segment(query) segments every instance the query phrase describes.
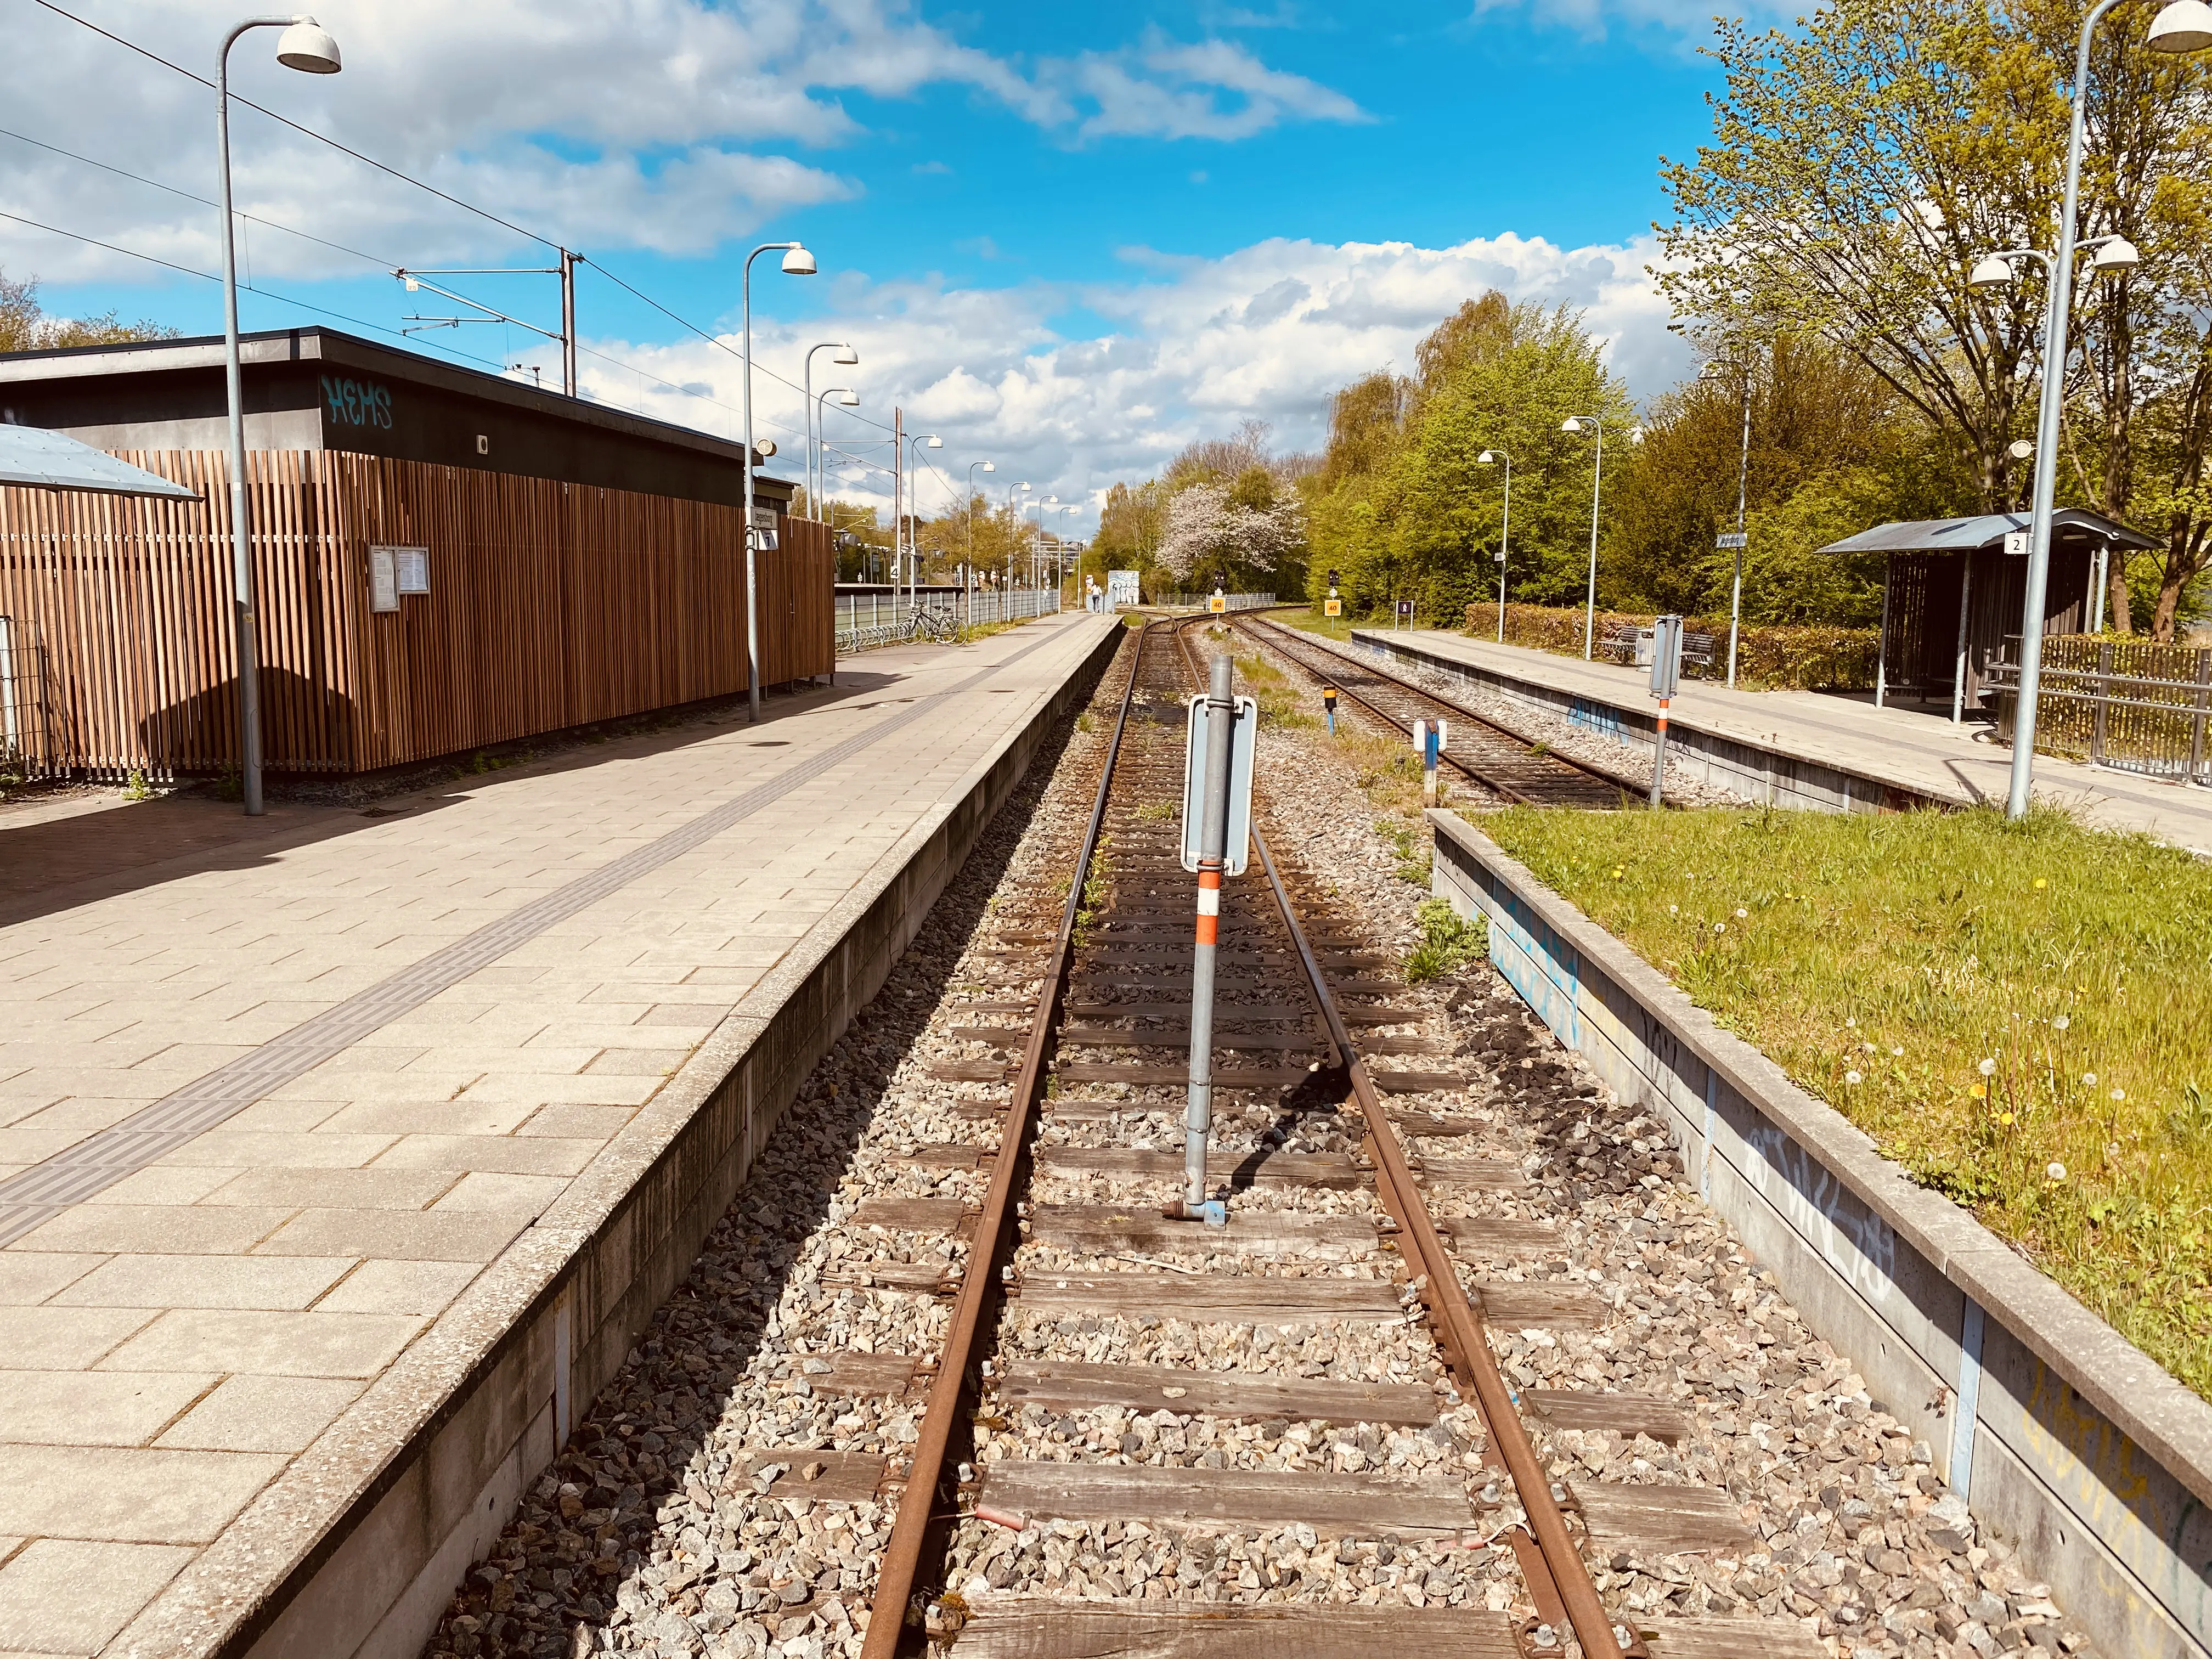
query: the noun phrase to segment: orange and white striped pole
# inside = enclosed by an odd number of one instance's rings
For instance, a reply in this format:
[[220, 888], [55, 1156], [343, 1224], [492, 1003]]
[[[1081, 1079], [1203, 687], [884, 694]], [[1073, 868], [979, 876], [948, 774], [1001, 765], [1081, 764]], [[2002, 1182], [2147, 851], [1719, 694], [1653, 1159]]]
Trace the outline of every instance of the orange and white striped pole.
[[1224, 653], [1212, 659], [1205, 708], [1206, 722], [1194, 951], [1186, 1134], [1186, 1192], [1181, 1214], [1214, 1225], [1225, 1225], [1225, 1205], [1211, 1195], [1208, 1177], [1208, 1144], [1211, 1124], [1212, 1024], [1222, 879], [1226, 863], [1231, 771], [1231, 744], [1235, 714], [1231, 658]]

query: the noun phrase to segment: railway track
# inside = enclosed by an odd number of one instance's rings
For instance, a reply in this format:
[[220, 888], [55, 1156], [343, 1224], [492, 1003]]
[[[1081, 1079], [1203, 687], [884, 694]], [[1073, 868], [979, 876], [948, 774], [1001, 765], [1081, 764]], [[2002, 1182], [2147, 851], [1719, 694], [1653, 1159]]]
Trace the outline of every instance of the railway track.
[[1457, 772], [1510, 803], [1613, 810], [1645, 805], [1649, 785], [1595, 763], [1560, 754], [1505, 725], [1377, 667], [1333, 650], [1285, 626], [1247, 612], [1229, 617], [1231, 626], [1261, 641], [1277, 656], [1342, 693], [1376, 718], [1409, 735], [1415, 720], [1445, 720], [1449, 741], [1440, 757]]
[[[1688, 1644], [1650, 1650], [1603, 1608], [1583, 1559], [1598, 1528], [1621, 1540], [1707, 1548], [1748, 1540], [1725, 1494], [1674, 1486], [1555, 1486], [1493, 1356], [1486, 1317], [1519, 1329], [1589, 1327], [1602, 1310], [1564, 1286], [1495, 1285], [1470, 1294], [1462, 1269], [1547, 1249], [1520, 1167], [1479, 1155], [1437, 1100], [1466, 1081], [1424, 1056], [1437, 1048], [1388, 958], [1364, 947], [1360, 927], [1255, 840], [1255, 867], [1222, 898], [1214, 1163], [1231, 1218], [1225, 1231], [1162, 1217], [1182, 1173], [1172, 1093], [1184, 1079], [1193, 882], [1178, 863], [1183, 698], [1198, 681], [1182, 626], [1155, 623], [1141, 635], [1070, 883], [1048, 931], [1036, 912], [1001, 923], [999, 993], [969, 1004], [971, 1060], [939, 1064], [935, 1075], [984, 1090], [971, 1109], [991, 1140], [917, 1148], [920, 1161], [988, 1174], [980, 1206], [957, 1198], [870, 1200], [852, 1218], [859, 1228], [936, 1236], [939, 1260], [966, 1254], [878, 1575], [864, 1655], [888, 1659], [926, 1638], [975, 1659], [1250, 1653], [1273, 1643], [1320, 1655], [1378, 1655], [1409, 1644], [1473, 1655], [1713, 1653]], [[1517, 1588], [1476, 1604], [1348, 1607], [1292, 1599], [1220, 1605], [1146, 1586], [1148, 1556], [1107, 1577], [1118, 1598], [1023, 1595], [1022, 1555], [1103, 1528], [1108, 1537], [1187, 1530], [1267, 1545], [1251, 1571], [1269, 1584], [1317, 1551], [1419, 1564], [1428, 1584], [1460, 1577], [1458, 1562], [1517, 1575]], [[1285, 1368], [1281, 1333], [1354, 1328], [1394, 1332], [1396, 1351]], [[1204, 1367], [1141, 1336], [1165, 1324], [1243, 1330], [1243, 1362]], [[1668, 1433], [1668, 1408], [1644, 1396], [1590, 1395], [1576, 1425]], [[1173, 1454], [1255, 1426], [1281, 1446], [1272, 1456]], [[1791, 1654], [1801, 1629], [1744, 1625], [1766, 1655]]]

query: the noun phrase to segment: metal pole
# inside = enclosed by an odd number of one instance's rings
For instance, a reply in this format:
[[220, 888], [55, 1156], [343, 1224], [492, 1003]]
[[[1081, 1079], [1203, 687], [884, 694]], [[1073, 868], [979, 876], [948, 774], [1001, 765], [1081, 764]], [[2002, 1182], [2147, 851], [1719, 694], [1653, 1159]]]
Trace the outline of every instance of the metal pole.
[[243, 810], [246, 816], [264, 815], [257, 625], [250, 510], [246, 477], [240, 332], [228, 111], [228, 52], [244, 33], [257, 27], [288, 27], [294, 20], [289, 17], [252, 19], [237, 25], [224, 37], [218, 57], [218, 138], [222, 222], [222, 269], [224, 301], [228, 454], [239, 690]]
[[894, 604], [894, 626], [897, 620], [899, 574], [903, 556], [904, 442], [902, 426], [902, 409], [894, 406], [894, 542], [891, 580]]
[[2093, 621], [2090, 631], [2094, 634], [2103, 633], [2112, 540], [2108, 538], [2100, 544], [2095, 566]]
[[2083, 21], [2079, 35], [2075, 78], [2071, 90], [2069, 137], [2057, 248], [2050, 269], [2045, 347], [2043, 358], [2030, 538], [2007, 815], [2015, 821], [2026, 817], [2030, 803], [2045, 603], [2046, 599], [2056, 463], [2060, 443], [2068, 346], [2068, 319], [2075, 246], [2080, 175], [2084, 139], [2085, 103], [2093, 29], [2118, 0], [2100, 0]]
[[1957, 726], [1962, 720], [1969, 640], [1969, 607], [1973, 550], [1969, 550], [1962, 555], [1961, 595], [1954, 671], [1954, 692], [1951, 722]]
[[1598, 556], [1598, 543], [1602, 465], [1602, 422], [1589, 416], [1597, 431], [1593, 491], [1593, 504], [1586, 612], [1585, 660], [1592, 660], [1594, 654], [1595, 592]]
[[1212, 1022], [1221, 890], [1227, 842], [1232, 729], [1235, 714], [1230, 656], [1224, 654], [1211, 659], [1206, 707], [1207, 724], [1194, 940], [1185, 1153], [1185, 1217], [1219, 1225], [1226, 1223], [1223, 1204], [1209, 1198], [1207, 1155], [1211, 1119]]
[[743, 330], [743, 469], [745, 627], [747, 652], [749, 721], [755, 724], [760, 720], [761, 695], [757, 616], [757, 538], [753, 522], [755, 505], [753, 480], [754, 441], [752, 408], [751, 340], [750, 301], [750, 271], [752, 262], [763, 252], [795, 247], [795, 243], [762, 244], [749, 254], [742, 267], [741, 285]]
[[1733, 690], [1736, 683], [1742, 580], [1745, 550], [1748, 445], [1751, 417], [1751, 389], [1748, 366], [1742, 369], [1742, 431], [1739, 474], [1739, 499], [1731, 601], [1731, 616], [1727, 685]]
[[1886, 652], [1888, 621], [1890, 614], [1893, 560], [1885, 556], [1885, 579], [1881, 618], [1877, 644], [1877, 670], [1875, 706], [1878, 710], [1884, 706], [1886, 696]]
[[562, 284], [562, 344], [563, 394], [572, 398], [579, 395], [577, 362], [574, 270], [580, 257], [564, 248], [560, 250], [559, 272]]
[[1505, 464], [1504, 503], [1501, 524], [1501, 539], [1499, 555], [1498, 644], [1504, 644], [1507, 598], [1507, 561], [1510, 540], [1510, 484], [1511, 464], [1510, 453], [1504, 456]]

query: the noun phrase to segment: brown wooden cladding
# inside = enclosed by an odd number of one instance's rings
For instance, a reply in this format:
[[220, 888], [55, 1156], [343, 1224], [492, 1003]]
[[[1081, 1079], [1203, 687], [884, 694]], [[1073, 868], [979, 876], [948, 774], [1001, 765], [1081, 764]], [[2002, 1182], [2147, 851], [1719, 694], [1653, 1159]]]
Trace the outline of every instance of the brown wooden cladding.
[[[363, 771], [736, 692], [746, 686], [741, 510], [622, 490], [332, 452], [255, 452], [247, 456], [259, 607], [264, 764], [272, 771]], [[40, 768], [99, 774], [214, 772], [238, 763], [228, 493], [220, 453], [170, 452], [125, 458], [202, 492], [201, 502], [170, 502], [0, 487], [0, 615], [11, 618], [17, 653], [39, 666]], [[774, 684], [831, 672], [833, 549], [827, 526], [786, 519], [780, 548], [758, 554], [763, 684]], [[403, 595], [397, 613], [369, 611], [368, 548], [373, 544], [428, 548], [429, 593]]]

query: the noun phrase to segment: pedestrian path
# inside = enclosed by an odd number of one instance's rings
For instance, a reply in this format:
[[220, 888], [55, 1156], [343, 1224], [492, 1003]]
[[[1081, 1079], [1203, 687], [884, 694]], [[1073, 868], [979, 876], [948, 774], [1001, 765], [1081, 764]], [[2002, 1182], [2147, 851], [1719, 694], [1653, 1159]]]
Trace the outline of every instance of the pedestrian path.
[[[606, 1183], [622, 1133], [718, 1029], [761, 1030], [779, 963], [853, 921], [854, 896], [881, 887], [885, 860], [1048, 706], [1116, 623], [1070, 612], [960, 647], [896, 647], [842, 668], [837, 685], [770, 702], [766, 720], [679, 726], [356, 809], [276, 804], [257, 821], [222, 803], [179, 798], [0, 825], [0, 1653], [204, 1652], [299, 1558], [348, 1493], [323, 1491], [310, 1449], [343, 1439], [354, 1468], [421, 1425], [377, 1398], [378, 1380], [440, 1336], [464, 1294], [582, 1182]], [[255, 1546], [220, 1547], [258, 1513]]]
[[[1831, 763], [1919, 793], [1963, 803], [2005, 803], [2012, 755], [2009, 748], [1977, 738], [1987, 726], [1953, 726], [1945, 713], [1923, 712], [1914, 703], [1875, 709], [1870, 698], [1808, 692], [1733, 690], [1722, 684], [1685, 679], [1671, 706], [1670, 724], [1799, 758]], [[2034, 793], [2102, 828], [2140, 831], [2212, 855], [2212, 792], [2039, 755], [2034, 766]], [[1584, 661], [1439, 629], [1359, 630], [1357, 638], [1402, 647], [1622, 708], [1649, 711], [1648, 671], [1609, 663]]]

